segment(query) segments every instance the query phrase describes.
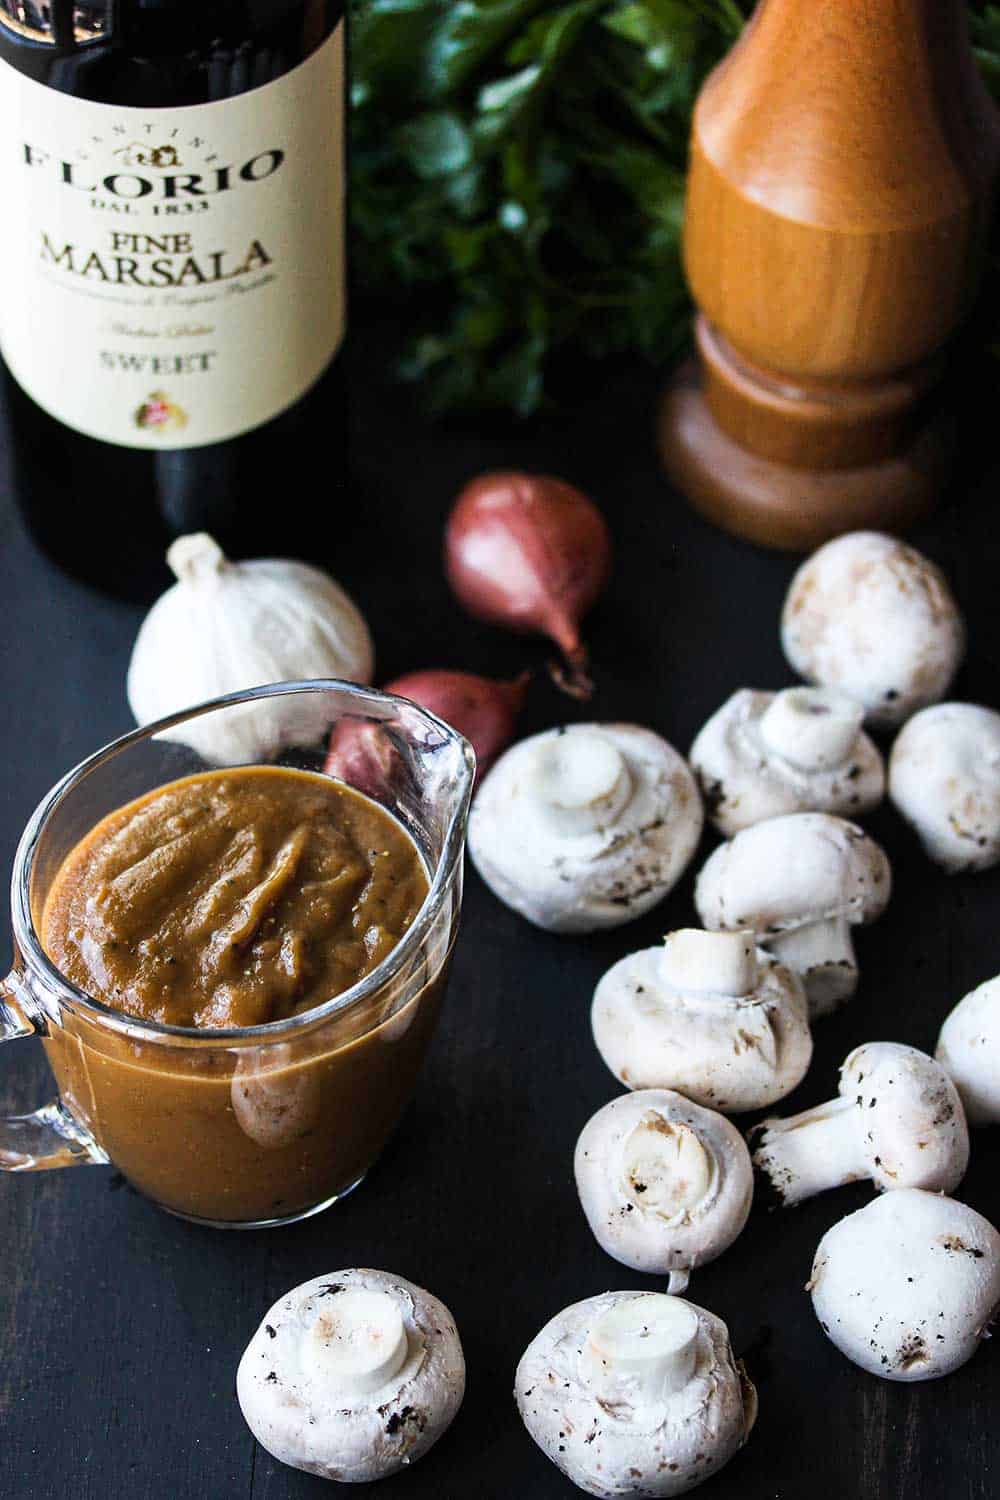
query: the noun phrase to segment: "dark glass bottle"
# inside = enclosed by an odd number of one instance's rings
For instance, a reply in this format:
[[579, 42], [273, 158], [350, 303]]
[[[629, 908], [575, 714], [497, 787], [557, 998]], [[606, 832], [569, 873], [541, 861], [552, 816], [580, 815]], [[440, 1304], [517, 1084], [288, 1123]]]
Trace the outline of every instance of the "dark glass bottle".
[[34, 537], [63, 567], [102, 587], [132, 598], [148, 598], [166, 582], [163, 554], [170, 539], [183, 532], [207, 529], [232, 556], [291, 555], [331, 563], [344, 470], [343, 289], [343, 0], [0, 0], [1, 188], [5, 191], [5, 233], [20, 245], [20, 262], [1, 258], [0, 338], [18, 503]]

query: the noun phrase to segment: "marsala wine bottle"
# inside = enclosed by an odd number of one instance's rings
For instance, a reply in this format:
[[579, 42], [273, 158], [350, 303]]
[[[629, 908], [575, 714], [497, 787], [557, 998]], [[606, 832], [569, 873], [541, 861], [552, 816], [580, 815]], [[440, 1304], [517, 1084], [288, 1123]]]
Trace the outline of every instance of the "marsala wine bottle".
[[66, 569], [120, 595], [146, 599], [165, 583], [164, 548], [179, 533], [207, 529], [233, 556], [286, 555], [332, 561], [334, 534], [344, 526], [344, 225], [345, 13], [340, 0], [0, 0], [0, 336], [18, 503], [35, 538]]

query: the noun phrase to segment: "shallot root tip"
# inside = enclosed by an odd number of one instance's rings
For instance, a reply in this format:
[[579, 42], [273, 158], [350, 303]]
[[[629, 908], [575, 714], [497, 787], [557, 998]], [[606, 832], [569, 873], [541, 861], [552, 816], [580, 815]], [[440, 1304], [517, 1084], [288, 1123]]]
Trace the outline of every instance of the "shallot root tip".
[[549, 675], [555, 686], [566, 695], [578, 701], [585, 702], [591, 698], [596, 687], [589, 671], [589, 657], [585, 647], [581, 644], [576, 650], [566, 653], [564, 661], [549, 661], [548, 666]]

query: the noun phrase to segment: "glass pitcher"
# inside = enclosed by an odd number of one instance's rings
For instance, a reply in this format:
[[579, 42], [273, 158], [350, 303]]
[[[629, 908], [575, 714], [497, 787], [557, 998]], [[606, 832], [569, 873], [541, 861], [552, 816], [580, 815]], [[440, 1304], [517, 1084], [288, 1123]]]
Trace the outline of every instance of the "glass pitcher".
[[[59, 1088], [59, 1097], [31, 1114], [0, 1120], [0, 1170], [17, 1172], [110, 1161], [143, 1193], [174, 1214], [219, 1227], [259, 1227], [293, 1221], [323, 1210], [357, 1185], [383, 1148], [412, 1094], [438, 1018], [460, 914], [464, 836], [476, 764], [469, 744], [442, 721], [404, 700], [336, 680], [276, 684], [218, 699], [125, 736], [71, 770], [44, 799], [25, 828], [15, 859], [12, 882], [14, 968], [0, 986], [0, 1041], [38, 1034]], [[55, 968], [38, 940], [40, 919], [49, 888], [66, 855], [103, 816], [169, 781], [206, 769], [266, 763], [322, 772], [331, 729], [338, 777], [385, 806], [410, 833], [426, 863], [431, 889], [416, 919], [384, 961], [351, 988], [308, 1012], [251, 1028], [193, 1029], [129, 1017], [81, 991]]]

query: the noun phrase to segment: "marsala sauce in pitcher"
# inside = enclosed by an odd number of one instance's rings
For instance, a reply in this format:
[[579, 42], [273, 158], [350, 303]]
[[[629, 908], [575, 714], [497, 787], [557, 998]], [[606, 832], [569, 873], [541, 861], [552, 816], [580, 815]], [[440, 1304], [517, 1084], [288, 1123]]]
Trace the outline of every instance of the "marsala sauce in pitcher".
[[[252, 1027], [304, 1015], [352, 986], [385, 959], [409, 928], [429, 893], [426, 869], [417, 848], [400, 824], [370, 798], [318, 774], [268, 766], [203, 773], [169, 784], [106, 816], [67, 856], [45, 900], [39, 928], [47, 955], [80, 990], [126, 1016], [192, 1029]], [[378, 1154], [409, 1098], [434, 1025], [445, 975], [422, 955], [428, 979], [400, 1009], [384, 990], [343, 1014], [242, 1045], [184, 1046], [120, 1035], [73, 1014], [45, 1042], [63, 1097], [138, 1188], [183, 1214], [235, 1223], [289, 1216], [321, 1203], [355, 1183]]]

